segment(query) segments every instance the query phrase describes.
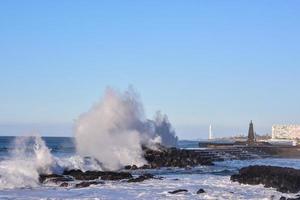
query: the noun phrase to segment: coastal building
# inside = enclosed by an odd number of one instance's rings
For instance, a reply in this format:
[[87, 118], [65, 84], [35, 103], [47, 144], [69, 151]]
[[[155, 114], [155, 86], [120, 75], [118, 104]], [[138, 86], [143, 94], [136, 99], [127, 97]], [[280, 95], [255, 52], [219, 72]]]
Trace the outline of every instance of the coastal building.
[[266, 141], [268, 142], [268, 143], [274, 146], [297, 146], [297, 141], [293, 140], [285, 139], [271, 139]]
[[287, 139], [296, 140], [300, 140], [300, 125], [273, 125], [272, 128], [272, 139]]

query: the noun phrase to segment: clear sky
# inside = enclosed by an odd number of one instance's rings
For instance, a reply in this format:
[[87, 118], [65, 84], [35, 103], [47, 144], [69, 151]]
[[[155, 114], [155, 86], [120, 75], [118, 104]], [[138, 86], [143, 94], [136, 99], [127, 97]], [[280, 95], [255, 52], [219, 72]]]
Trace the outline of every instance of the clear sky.
[[270, 133], [272, 124], [279, 123], [300, 124], [300, 1], [295, 0], [279, 1], [274, 0], [240, 1], [191, 1], [162, 0], [144, 1], [139, 0], [105, 1], [62, 0], [40, 1], [0, 1], [0, 135], [22, 135], [34, 129], [44, 135], [72, 135], [72, 122], [101, 97], [107, 85], [123, 90], [132, 85], [140, 94], [148, 117], [151, 118], [157, 109], [167, 113], [180, 138], [206, 138], [209, 124], [213, 125], [214, 135], [222, 136], [247, 132], [248, 124], [252, 118], [258, 134]]

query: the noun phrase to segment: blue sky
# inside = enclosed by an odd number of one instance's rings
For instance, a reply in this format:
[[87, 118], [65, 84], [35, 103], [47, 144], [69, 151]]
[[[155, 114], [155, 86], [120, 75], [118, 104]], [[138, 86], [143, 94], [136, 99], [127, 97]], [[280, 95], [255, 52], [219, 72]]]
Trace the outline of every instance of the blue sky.
[[107, 85], [123, 90], [132, 85], [140, 94], [148, 117], [152, 117], [156, 110], [161, 110], [168, 115], [180, 138], [207, 138], [208, 126], [212, 124], [215, 135], [222, 136], [247, 132], [248, 124], [251, 119], [254, 121], [257, 133], [270, 133], [272, 124], [279, 123], [300, 123], [300, 20], [300, 1], [185, 1], [52, 1], [0, 1], [0, 135], [22, 135], [35, 129], [44, 135], [72, 135], [72, 121], [101, 97]]

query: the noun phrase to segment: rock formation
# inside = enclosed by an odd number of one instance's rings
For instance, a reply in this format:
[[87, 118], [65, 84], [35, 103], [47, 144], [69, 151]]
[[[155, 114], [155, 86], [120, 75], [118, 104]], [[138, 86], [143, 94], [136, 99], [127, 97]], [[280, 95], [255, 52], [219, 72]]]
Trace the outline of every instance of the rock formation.
[[238, 174], [230, 176], [232, 181], [236, 181], [243, 184], [248, 184], [253, 185], [262, 184], [266, 187], [271, 187], [275, 188], [279, 191], [285, 193], [296, 193], [300, 191], [300, 170], [289, 168], [270, 166], [259, 166], [251, 166], [240, 169]]

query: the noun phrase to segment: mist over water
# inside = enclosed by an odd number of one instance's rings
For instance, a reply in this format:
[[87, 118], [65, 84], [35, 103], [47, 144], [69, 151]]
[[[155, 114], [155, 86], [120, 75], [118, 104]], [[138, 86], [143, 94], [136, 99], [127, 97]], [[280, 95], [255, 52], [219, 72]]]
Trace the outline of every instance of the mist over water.
[[155, 144], [160, 143], [167, 146], [176, 146], [178, 140], [166, 116], [158, 112], [154, 120], [147, 120], [144, 113], [143, 106], [136, 92], [131, 88], [124, 92], [120, 92], [109, 87], [105, 92], [103, 98], [88, 111], [79, 117], [75, 124], [75, 133], [76, 147], [79, 154], [83, 156], [88, 156], [96, 158], [101, 164], [103, 168], [113, 170], [119, 169], [122, 166], [134, 164], [140, 166], [147, 163], [146, 162], [143, 157], [142, 144], [151, 148], [155, 148]]
[[161, 144], [167, 147], [176, 147], [178, 144], [178, 137], [177, 137], [175, 132], [173, 129], [171, 124], [168, 119], [167, 115], [163, 115], [160, 111], [158, 111], [153, 121], [149, 119], [149, 123], [153, 123], [155, 128], [155, 130], [154, 128], [155, 134], [159, 135], [159, 136], [161, 140]]

